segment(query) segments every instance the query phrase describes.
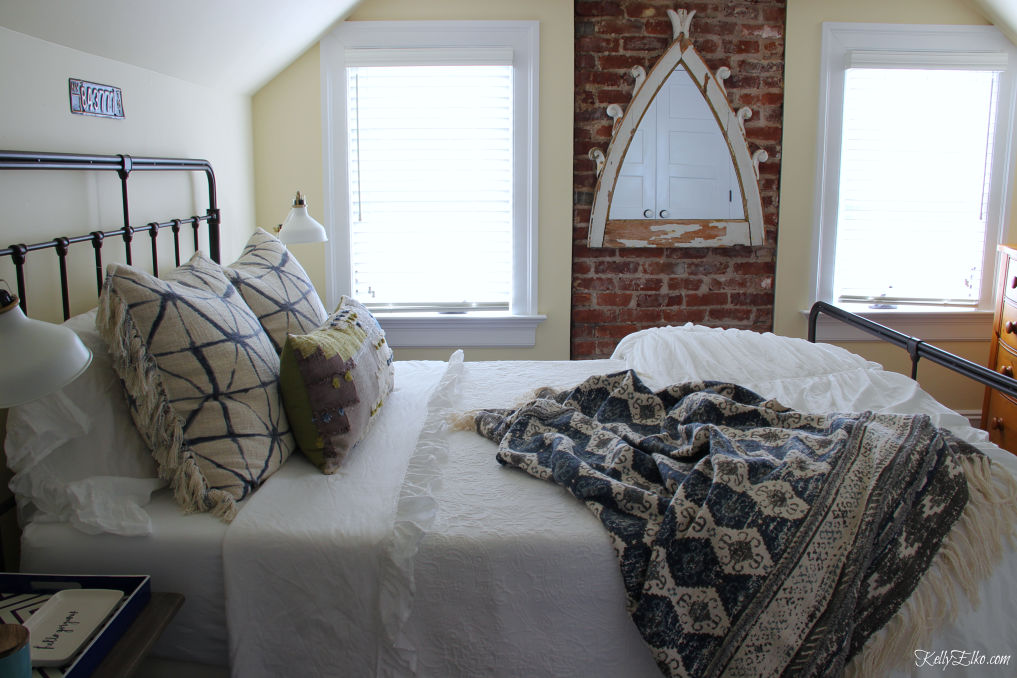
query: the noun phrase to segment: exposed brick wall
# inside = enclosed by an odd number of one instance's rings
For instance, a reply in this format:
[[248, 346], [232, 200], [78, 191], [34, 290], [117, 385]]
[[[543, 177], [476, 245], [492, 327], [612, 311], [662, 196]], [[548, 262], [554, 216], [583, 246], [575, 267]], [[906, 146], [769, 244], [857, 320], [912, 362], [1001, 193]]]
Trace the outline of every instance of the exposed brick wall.
[[[575, 0], [575, 66], [574, 187], [571, 354], [574, 359], [608, 357], [619, 339], [632, 331], [667, 324], [693, 323], [768, 331], [772, 326], [783, 102], [785, 0], [741, 0], [677, 3], [673, 0]], [[596, 183], [595, 163], [587, 156], [592, 147], [606, 151], [611, 137], [611, 121], [605, 110], [613, 102], [628, 107], [634, 85], [628, 69], [637, 64], [649, 71], [671, 44], [672, 27], [666, 9], [696, 10], [691, 26], [691, 41], [712, 72], [727, 65], [733, 73], [725, 82], [731, 108], [751, 107], [753, 115], [744, 125], [750, 153], [761, 147], [769, 153], [769, 160], [760, 166], [760, 192], [764, 216], [765, 241], [762, 246], [717, 248], [593, 248], [587, 246], [590, 214]]]

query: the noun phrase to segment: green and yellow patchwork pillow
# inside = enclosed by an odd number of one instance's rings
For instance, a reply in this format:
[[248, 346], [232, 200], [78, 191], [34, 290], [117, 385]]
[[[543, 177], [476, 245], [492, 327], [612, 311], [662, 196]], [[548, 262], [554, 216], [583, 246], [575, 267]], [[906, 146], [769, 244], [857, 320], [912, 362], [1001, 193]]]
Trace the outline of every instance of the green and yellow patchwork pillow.
[[337, 309], [324, 324], [309, 334], [287, 336], [280, 358], [280, 388], [286, 413], [299, 449], [326, 474], [332, 474], [340, 467], [349, 452], [364, 436], [393, 388], [394, 377], [393, 354], [377, 321], [365, 307], [353, 299], [343, 297]]

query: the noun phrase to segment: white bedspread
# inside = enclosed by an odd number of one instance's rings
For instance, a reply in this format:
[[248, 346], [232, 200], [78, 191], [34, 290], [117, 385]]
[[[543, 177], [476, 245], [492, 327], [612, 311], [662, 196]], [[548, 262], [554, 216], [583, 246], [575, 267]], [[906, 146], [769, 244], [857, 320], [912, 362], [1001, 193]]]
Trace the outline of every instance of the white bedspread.
[[[496, 464], [494, 444], [473, 433], [443, 431], [446, 415], [482, 406], [509, 406], [523, 400], [535, 386], [572, 386], [590, 375], [634, 367], [654, 385], [699, 378], [733, 380], [799, 409], [840, 410], [925, 411], [1017, 472], [1013, 457], [991, 446], [958, 415], [941, 406], [909, 380], [838, 349], [764, 335], [689, 328], [667, 328], [672, 335], [624, 339], [613, 361], [560, 362], [400, 363], [396, 389], [379, 424], [350, 457], [343, 474], [326, 478], [301, 458], [294, 458], [253, 496], [227, 531], [223, 551], [233, 677], [246, 678], [306, 675], [391, 676], [660, 676], [625, 609], [623, 588], [608, 537], [594, 515], [560, 489]], [[1017, 590], [1017, 556], [1008, 548], [1005, 565], [981, 588], [984, 606], [965, 615], [930, 640], [930, 649], [978, 650], [988, 655], [1013, 653], [1017, 630], [1012, 591]], [[976, 669], [951, 668], [951, 676], [979, 675]], [[914, 667], [901, 673], [924, 675]]]

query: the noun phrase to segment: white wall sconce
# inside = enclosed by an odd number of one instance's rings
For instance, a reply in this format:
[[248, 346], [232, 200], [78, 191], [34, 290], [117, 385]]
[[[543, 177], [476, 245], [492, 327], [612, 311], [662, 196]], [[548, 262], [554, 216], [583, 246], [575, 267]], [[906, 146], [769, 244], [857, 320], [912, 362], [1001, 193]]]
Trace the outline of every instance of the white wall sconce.
[[308, 214], [305, 199], [298, 190], [295, 197], [290, 211], [285, 220], [278, 228], [276, 234], [279, 240], [286, 244], [318, 242], [324, 242], [328, 240], [325, 228]]
[[61, 388], [82, 374], [91, 362], [92, 354], [73, 331], [66, 327], [26, 317], [19, 305], [19, 299], [5, 290], [0, 290], [0, 344], [3, 348], [3, 359], [0, 363], [0, 408], [7, 408], [29, 402]]

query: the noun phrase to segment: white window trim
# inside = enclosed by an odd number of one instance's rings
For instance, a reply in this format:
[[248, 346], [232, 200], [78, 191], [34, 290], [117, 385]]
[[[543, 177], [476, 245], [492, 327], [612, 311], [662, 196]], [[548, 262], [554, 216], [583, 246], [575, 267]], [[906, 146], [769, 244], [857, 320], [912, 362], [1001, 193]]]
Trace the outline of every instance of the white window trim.
[[[870, 320], [927, 342], [964, 341], [986, 342], [992, 333], [993, 312], [989, 310], [963, 309], [918, 311], [912, 310], [870, 310], [843, 303], [839, 307], [862, 316]], [[820, 314], [816, 322], [816, 338], [820, 341], [848, 342], [867, 341], [880, 341], [877, 337], [824, 314]], [[806, 319], [810, 312], [806, 310], [801, 313]]]
[[326, 293], [330, 307], [352, 289], [349, 248], [346, 129], [346, 49], [429, 49], [447, 47], [475, 47], [510, 46], [514, 53], [514, 101], [517, 130], [524, 130], [514, 138], [514, 161], [526, 170], [516, 175], [513, 210], [525, 223], [513, 227], [513, 290], [508, 313], [425, 314], [376, 314], [393, 347], [454, 346], [503, 346], [533, 346], [536, 342], [536, 326], [547, 317], [538, 313], [537, 255], [538, 227], [538, 125], [539, 21], [368, 21], [342, 23], [321, 40], [321, 69], [324, 200], [325, 227], [330, 237], [326, 245]]
[[[903, 307], [896, 311], [875, 311], [848, 309], [899, 331], [929, 341], [986, 339], [991, 324], [994, 284], [996, 247], [1004, 235], [1012, 199], [1010, 192], [1015, 170], [1014, 147], [1014, 117], [1017, 110], [1017, 88], [1014, 84], [1014, 73], [1017, 69], [1017, 49], [993, 26], [915, 25], [823, 22], [817, 136], [816, 191], [814, 201], [811, 303], [820, 300], [832, 303], [839, 182], [840, 152], [845, 68], [852, 52], [918, 52], [937, 55], [951, 53], [960, 61], [978, 63], [978, 54], [1006, 53], [1009, 61], [1008, 75], [1000, 79], [996, 151], [994, 155], [991, 193], [995, 198], [989, 205], [982, 284], [982, 299], [976, 309], [919, 310]], [[817, 325], [817, 338], [830, 341], [856, 341], [868, 337], [840, 322], [821, 316]]]

